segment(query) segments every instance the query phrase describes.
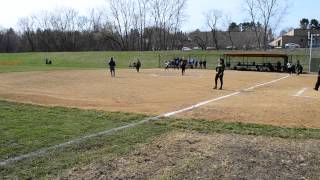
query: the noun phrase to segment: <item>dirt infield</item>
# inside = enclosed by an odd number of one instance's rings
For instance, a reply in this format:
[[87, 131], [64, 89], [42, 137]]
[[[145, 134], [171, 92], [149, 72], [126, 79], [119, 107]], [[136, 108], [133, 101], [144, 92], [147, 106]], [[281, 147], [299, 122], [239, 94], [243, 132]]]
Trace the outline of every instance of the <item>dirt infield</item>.
[[304, 141], [262, 137], [225, 134], [215, 134], [211, 135], [196, 133], [176, 133], [169, 133], [155, 140], [150, 144], [139, 147], [132, 153], [127, 156], [115, 159], [107, 162], [95, 163], [82, 167], [74, 168], [58, 179], [157, 179], [318, 179], [320, 172], [319, 168], [320, 164], [319, 154], [320, 142], [315, 140], [310, 140]]
[[212, 120], [221, 120], [229, 122], [241, 122], [263, 124], [268, 124], [287, 127], [297, 127], [316, 128], [320, 128], [320, 93], [313, 90], [312, 87], [314, 84], [314, 78], [309, 76], [303, 76], [299, 77], [295, 76], [291, 76], [290, 78], [273, 84], [272, 85], [259, 88], [252, 91], [245, 92], [238, 96], [224, 100], [222, 103], [213, 103], [186, 113], [178, 115], [182, 117], [202, 118]]
[[[225, 75], [225, 89], [221, 91], [213, 90], [213, 71], [202, 70], [187, 70], [186, 76], [182, 77], [180, 71], [156, 69], [150, 69], [137, 73], [132, 70], [118, 70], [116, 79], [111, 78], [108, 72], [103, 70], [84, 70], [39, 72], [5, 73], [0, 74], [0, 99], [52, 106], [62, 106], [111, 111], [119, 111], [145, 113], [156, 115], [181, 109], [202, 101], [215, 98], [248, 88], [260, 83], [266, 82], [283, 77], [285, 74], [227, 71]], [[312, 76], [293, 76], [289, 78], [267, 86], [258, 88], [252, 91], [243, 92], [239, 95], [217, 102], [212, 103], [198, 109], [179, 115], [179, 117], [185, 117], [200, 118], [212, 120], [235, 121], [266, 124], [291, 127], [307, 127], [320, 128], [320, 109], [320, 93], [311, 91], [316, 77]], [[298, 96], [294, 96], [305, 87], [306, 89]]]

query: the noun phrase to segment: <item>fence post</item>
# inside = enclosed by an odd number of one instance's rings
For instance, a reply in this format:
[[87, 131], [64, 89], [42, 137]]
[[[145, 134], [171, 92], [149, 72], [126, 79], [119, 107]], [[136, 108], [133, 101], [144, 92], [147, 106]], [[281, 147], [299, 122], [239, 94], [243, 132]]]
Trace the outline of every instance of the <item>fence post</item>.
[[161, 55], [159, 53], [158, 58], [158, 68], [161, 68]]

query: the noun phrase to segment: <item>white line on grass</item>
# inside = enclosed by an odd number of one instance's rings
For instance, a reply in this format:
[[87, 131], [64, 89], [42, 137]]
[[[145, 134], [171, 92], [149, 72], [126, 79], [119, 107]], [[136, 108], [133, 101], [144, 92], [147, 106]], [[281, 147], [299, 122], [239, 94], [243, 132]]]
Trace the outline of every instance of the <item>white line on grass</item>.
[[104, 131], [89, 135], [76, 139], [60, 144], [52, 146], [47, 148], [43, 148], [37, 151], [36, 151], [26, 154], [12, 158], [0, 162], [0, 166], [5, 166], [17, 161], [20, 161], [27, 158], [43, 155], [44, 154], [51, 150], [57, 149], [58, 148], [62, 148], [68, 145], [74, 144], [89, 139], [96, 137], [107, 135], [121, 130], [137, 126], [138, 125], [145, 123], [152, 120], [156, 120], [160, 118], [160, 116], [155, 117], [149, 118], [148, 118], [138, 122], [129, 124], [124, 126], [119, 127]]
[[[109, 135], [115, 132], [126, 129], [134, 127], [145, 123], [151, 121], [159, 120], [162, 117], [168, 117], [184, 112], [192, 110], [204, 105], [224, 99], [234, 96], [235, 96], [241, 93], [241, 91], [238, 91], [233, 93], [226, 95], [213, 99], [199, 103], [183, 109], [172, 112], [167, 113], [155, 117], [147, 118], [141, 121], [133, 123], [123, 126], [104, 131], [89, 135], [82, 137], [60, 144], [45, 148], [26, 154], [12, 158], [2, 161], [0, 161], [0, 166], [5, 166], [15, 162], [23, 160], [29, 158], [43, 155], [47, 153], [48, 151], [53, 150], [60, 148], [63, 148], [69, 145], [79, 143], [85, 140], [101, 136]], [[253, 90], [253, 89], [270, 84], [274, 83], [287, 78], [291, 76], [287, 75], [287, 76], [268, 82], [256, 85], [252, 87], [243, 90], [246, 91]]]
[[294, 96], [301, 96], [307, 89], [308, 88], [304, 88], [302, 89], [295, 94]]

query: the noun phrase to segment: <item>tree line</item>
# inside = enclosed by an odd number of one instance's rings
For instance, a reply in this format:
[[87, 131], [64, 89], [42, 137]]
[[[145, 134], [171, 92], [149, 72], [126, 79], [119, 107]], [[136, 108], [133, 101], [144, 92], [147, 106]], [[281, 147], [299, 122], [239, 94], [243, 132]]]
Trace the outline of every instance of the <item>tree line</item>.
[[18, 23], [21, 32], [17, 32], [11, 28], [0, 32], [0, 52], [46, 51], [48, 52], [57, 51], [82, 51], [105, 50], [139, 50], [143, 51], [156, 50], [180, 49], [187, 38], [186, 34], [180, 30], [185, 14], [186, 0], [108, 0], [109, 8], [95, 9], [91, 9], [88, 14], [84, 16], [79, 14], [79, 12], [71, 8], [61, 8], [50, 11], [43, 11], [28, 17], [21, 18]]
[[[30, 16], [21, 18], [18, 23], [20, 31], [16, 31], [12, 28], [0, 31], [0, 52], [29, 52], [42, 51], [46, 52], [67, 51], [98, 51], [102, 50], [129, 51], [172, 50], [180, 49], [186, 45], [197, 45], [203, 49], [205, 49], [210, 46], [216, 49], [224, 48], [228, 45], [232, 47], [237, 46], [244, 46], [242, 48], [249, 48], [267, 49], [270, 40], [279, 23], [283, 18], [287, 8], [286, 0], [243, 0], [246, 12], [251, 21], [237, 24], [231, 20], [228, 14], [216, 9], [212, 9], [204, 13], [205, 25], [209, 31], [202, 31], [198, 30], [188, 33], [181, 31], [181, 28], [186, 19], [186, 8], [187, 0], [107, 0], [109, 7], [92, 9], [84, 16], [74, 9], [70, 8], [61, 8], [50, 11], [43, 11]], [[227, 27], [225, 32], [220, 29], [222, 25]]]

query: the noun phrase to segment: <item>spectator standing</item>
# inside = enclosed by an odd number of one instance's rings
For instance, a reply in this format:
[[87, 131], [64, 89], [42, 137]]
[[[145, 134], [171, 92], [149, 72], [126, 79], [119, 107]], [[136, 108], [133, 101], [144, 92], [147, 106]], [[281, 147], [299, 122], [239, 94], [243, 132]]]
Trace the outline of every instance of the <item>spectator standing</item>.
[[207, 67], [207, 62], [204, 58], [203, 63], [203, 68], [206, 69]]

